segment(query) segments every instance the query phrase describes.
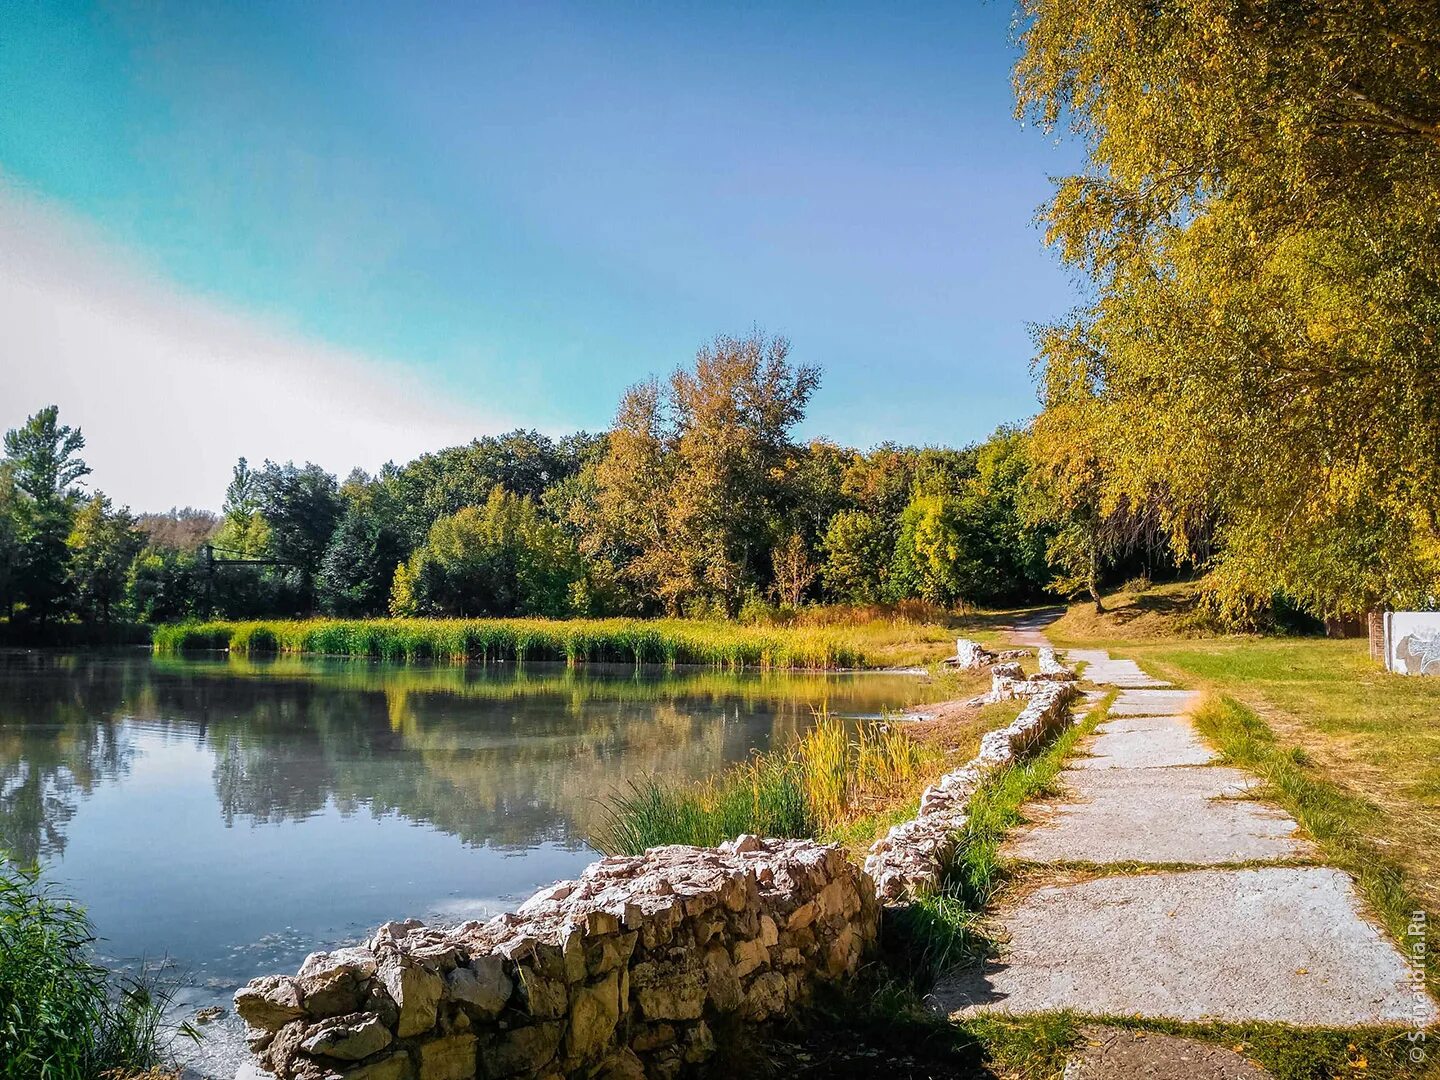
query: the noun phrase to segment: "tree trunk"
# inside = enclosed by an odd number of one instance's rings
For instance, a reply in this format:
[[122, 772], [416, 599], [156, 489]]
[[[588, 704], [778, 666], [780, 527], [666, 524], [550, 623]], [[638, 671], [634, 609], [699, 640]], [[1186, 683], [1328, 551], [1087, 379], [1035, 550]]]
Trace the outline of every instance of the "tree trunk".
[[1100, 570], [1100, 555], [1098, 545], [1094, 545], [1091, 552], [1090, 569], [1087, 582], [1089, 591], [1094, 604], [1096, 614], [1104, 614], [1105, 610], [1099, 590]]

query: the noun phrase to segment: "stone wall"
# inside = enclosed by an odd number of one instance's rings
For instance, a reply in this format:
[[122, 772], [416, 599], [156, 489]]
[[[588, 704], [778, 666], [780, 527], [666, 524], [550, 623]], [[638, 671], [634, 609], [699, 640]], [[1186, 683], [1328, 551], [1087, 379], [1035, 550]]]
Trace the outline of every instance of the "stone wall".
[[1070, 703], [1079, 694], [1071, 674], [1069, 679], [1060, 678], [1057, 670], [1023, 681], [1018, 664], [992, 667], [997, 692], [1006, 697], [1029, 697], [1025, 708], [1010, 725], [984, 735], [978, 755], [962, 767], [943, 776], [923, 793], [917, 817], [892, 828], [888, 835], [875, 843], [865, 861], [866, 872], [874, 881], [882, 904], [902, 903], [937, 890], [954, 855], [958, 836], [967, 824], [969, 799], [990, 775], [1010, 765], [1052, 734], [1072, 723]]
[[271, 976], [253, 981], [235, 995], [236, 1011], [251, 1027], [262, 1067], [283, 1080], [454, 1080], [575, 1076], [612, 1078], [671, 1077], [713, 1053], [716, 1032], [785, 1015], [819, 984], [850, 979], [878, 937], [879, 911], [873, 882], [834, 845], [746, 837], [713, 849], [670, 847], [595, 862], [577, 879], [544, 889], [514, 913], [449, 929], [428, 928], [412, 920], [384, 925], [366, 945], [310, 956], [295, 977]]

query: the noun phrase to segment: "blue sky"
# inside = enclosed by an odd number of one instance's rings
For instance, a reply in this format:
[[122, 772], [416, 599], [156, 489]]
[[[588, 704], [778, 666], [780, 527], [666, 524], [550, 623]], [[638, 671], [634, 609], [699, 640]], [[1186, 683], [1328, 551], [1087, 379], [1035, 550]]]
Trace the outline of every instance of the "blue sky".
[[[1012, 118], [1010, 5], [202, 3], [85, 5], [13, 2], [0, 7], [0, 215], [45, 254], [51, 275], [11, 304], [42, 324], [0, 353], [11, 386], [31, 396], [47, 392], [86, 423], [100, 484], [136, 502], [218, 501], [225, 455], [288, 457], [354, 454], [367, 466], [500, 427], [604, 428], [625, 385], [686, 362], [707, 338], [756, 326], [791, 337], [795, 357], [825, 370], [805, 431], [863, 446], [883, 441], [964, 443], [1035, 410], [1027, 323], [1060, 315], [1074, 300], [1070, 284], [1031, 220], [1053, 174], [1074, 169], [1078, 153]], [[164, 377], [169, 414], [197, 428], [224, 401], [224, 442], [177, 487], [133, 476], [145, 438], [111, 430], [104, 414], [120, 393], [142, 421], [155, 393], [110, 382], [100, 401], [59, 356], [78, 347], [64, 331], [76, 309], [129, 328], [132, 301], [157, 335], [190, 324], [174, 355], [212, 355], [214, 369], [186, 399], [184, 365]], [[341, 430], [355, 398], [357, 445], [296, 438], [294, 416], [271, 413], [254, 383], [285, 387], [285, 373], [248, 374], [234, 336], [262, 336], [316, 398], [306, 412]], [[134, 370], [164, 350], [147, 339], [108, 363]], [[96, 352], [119, 339], [96, 324]], [[369, 433], [397, 394], [404, 406]]]

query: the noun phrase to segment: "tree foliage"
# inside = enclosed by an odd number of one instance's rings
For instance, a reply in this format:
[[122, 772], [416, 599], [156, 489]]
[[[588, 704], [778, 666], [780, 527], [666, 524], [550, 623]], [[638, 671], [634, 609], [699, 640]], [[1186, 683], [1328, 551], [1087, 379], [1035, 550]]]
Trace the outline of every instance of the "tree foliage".
[[41, 409], [18, 428], [6, 432], [4, 439], [10, 521], [8, 529], [13, 546], [10, 602], [23, 605], [24, 618], [43, 623], [64, 613], [67, 600], [68, 535], [80, 496], [75, 486], [90, 470], [78, 453], [85, 447], [82, 432], [58, 422], [58, 408], [53, 405]]
[[1040, 334], [1046, 408], [1036, 427], [1040, 471], [1051, 479], [1068, 564], [1157, 530], [1179, 560], [1214, 563], [1216, 588], [1258, 599], [1280, 589], [1319, 614], [1351, 613], [1381, 602], [1413, 602], [1440, 591], [1440, 385], [1435, 377], [1440, 304], [1440, 25], [1428, 0], [1188, 0], [1145, 6], [1118, 0], [1025, 0], [1021, 7], [1024, 54], [1015, 72], [1019, 112], [1046, 127], [1069, 124], [1087, 147], [1087, 169], [1061, 180], [1043, 215], [1051, 242], [1095, 283], [1091, 300], [1075, 317]]
[[[867, 452], [794, 436], [818, 383], [818, 369], [793, 363], [783, 338], [718, 338], [667, 379], [642, 382], [624, 394], [611, 432], [554, 438], [525, 430], [481, 438], [369, 474], [355, 469], [343, 482], [316, 464], [237, 461], [226, 489], [222, 517], [189, 508], [135, 517], [100, 494], [86, 499], [73, 485], [88, 471], [76, 455], [84, 440], [45, 410], [9, 439], [15, 453], [0, 466], [0, 616], [158, 622], [219, 616], [244, 619], [275, 615], [578, 615], [675, 613], [746, 617], [815, 602], [876, 603], [922, 597], [949, 605], [1032, 599], [1049, 583], [1043, 556], [1052, 525], [1024, 517], [1030, 440], [1024, 429], [1002, 429], [982, 444], [961, 449], [883, 445]], [[56, 511], [46, 532], [33, 489]]]
[[789, 342], [754, 333], [746, 338], [720, 337], [698, 352], [693, 368], [677, 370], [664, 385], [654, 380], [630, 388], [623, 398], [602, 459], [597, 463], [592, 546], [612, 552], [626, 580], [656, 596], [668, 612], [715, 609], [733, 615], [747, 594], [760, 590], [771, 571], [769, 555], [793, 508], [799, 449], [790, 437], [819, 381], [819, 369], [789, 363]]
[[395, 574], [391, 603], [392, 614], [408, 616], [479, 616], [543, 615], [559, 617], [571, 613], [576, 584], [583, 578], [583, 566], [568, 535], [540, 512], [533, 499], [495, 487], [483, 507], [466, 507], [435, 522], [425, 542]]
[[144, 538], [127, 508], [114, 509], [110, 499], [102, 493], [97, 492], [83, 503], [76, 515], [68, 538], [71, 611], [82, 619], [108, 623], [123, 604], [132, 565], [144, 544]]

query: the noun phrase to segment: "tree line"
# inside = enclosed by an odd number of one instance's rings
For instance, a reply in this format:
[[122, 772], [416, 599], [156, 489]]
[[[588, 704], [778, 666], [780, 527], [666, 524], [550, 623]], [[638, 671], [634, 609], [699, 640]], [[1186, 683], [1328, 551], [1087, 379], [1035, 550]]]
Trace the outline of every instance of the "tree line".
[[1053, 583], [1048, 555], [1059, 532], [1028, 483], [1030, 436], [1023, 427], [1003, 427], [983, 443], [963, 448], [882, 446], [865, 452], [794, 434], [821, 379], [817, 368], [792, 363], [784, 338], [720, 337], [667, 379], [650, 379], [626, 391], [609, 432], [552, 438], [530, 430], [483, 437], [368, 474], [357, 468], [342, 481], [316, 464], [237, 462], [219, 515], [192, 509], [139, 515], [84, 487], [83, 437], [48, 406], [7, 434], [0, 472], [0, 609], [17, 622], [58, 620], [166, 622], [194, 618], [324, 614], [338, 616], [676, 615], [733, 617], [818, 603], [872, 604], [917, 599], [948, 607], [1033, 601]]
[[[315, 465], [237, 464], [220, 518], [195, 511], [136, 516], [81, 488], [83, 439], [47, 408], [7, 435], [0, 475], [0, 609], [19, 619], [168, 620], [211, 614], [459, 615], [653, 613], [731, 616], [770, 607], [924, 599], [940, 605], [1012, 603], [1051, 594], [1091, 596], [1138, 569], [1203, 574], [1202, 615], [1218, 628], [1262, 629], [1288, 610], [1345, 623], [1374, 608], [1440, 605], [1440, 79], [1440, 26], [1430, 0], [1306, 0], [1302, 2], [1019, 0], [1016, 115], [1046, 130], [1070, 129], [1087, 153], [1083, 170], [1060, 179], [1040, 216], [1050, 243], [1087, 284], [1080, 306], [1036, 333], [1041, 412], [968, 448], [881, 446], [864, 452], [794, 435], [821, 380], [818, 369], [792, 363], [783, 338], [719, 338], [673, 375], [630, 388], [608, 433], [551, 439], [531, 431], [488, 437], [341, 481]], [[199, 552], [207, 542], [224, 558], [271, 563], [210, 573]]]

